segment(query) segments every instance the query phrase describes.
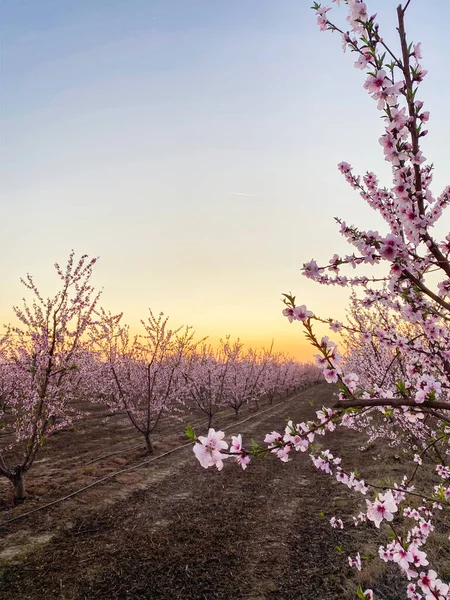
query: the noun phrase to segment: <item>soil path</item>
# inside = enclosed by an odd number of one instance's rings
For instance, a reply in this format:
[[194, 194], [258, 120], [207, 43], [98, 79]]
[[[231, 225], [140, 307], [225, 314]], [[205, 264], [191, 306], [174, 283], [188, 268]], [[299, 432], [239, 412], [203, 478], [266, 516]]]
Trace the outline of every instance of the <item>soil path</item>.
[[[0, 572], [0, 599], [5, 600], [119, 600], [123, 599], [186, 600], [342, 600], [355, 598], [355, 572], [347, 566], [347, 556], [359, 549], [354, 530], [333, 530], [327, 521], [334, 514], [352, 514], [360, 507], [345, 488], [314, 468], [308, 457], [299, 453], [288, 463], [283, 464], [272, 457], [254, 461], [245, 473], [234, 464], [227, 464], [222, 472], [201, 469], [189, 446], [140, 470], [122, 475], [119, 483], [128, 493], [108, 504], [99, 500], [95, 506], [83, 496], [77, 517], [65, 515], [61, 505], [54, 511], [13, 524], [6, 533], [12, 540], [19, 530], [34, 536], [41, 542], [34, 550], [11, 561], [5, 555]], [[323, 384], [310, 389], [266, 413], [255, 416], [238, 428], [247, 441], [251, 437], [259, 441], [272, 429], [282, 430], [288, 417], [297, 422], [314, 416], [313, 402], [317, 408], [332, 401], [333, 387]], [[353, 464], [359, 436], [342, 429], [321, 440]], [[106, 484], [95, 491], [107, 500], [110, 487]]]

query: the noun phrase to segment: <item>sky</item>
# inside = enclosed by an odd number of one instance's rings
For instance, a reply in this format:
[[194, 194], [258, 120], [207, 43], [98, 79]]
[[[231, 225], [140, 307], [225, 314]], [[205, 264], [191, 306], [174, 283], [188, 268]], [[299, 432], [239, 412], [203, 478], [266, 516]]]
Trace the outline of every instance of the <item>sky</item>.
[[[320, 286], [301, 276], [301, 265], [313, 258], [324, 264], [332, 254], [349, 252], [332, 217], [336, 216], [361, 227], [383, 230], [381, 221], [347, 185], [335, 167], [342, 159], [351, 163], [360, 174], [372, 169], [389, 186], [389, 169], [377, 140], [383, 131], [379, 111], [362, 86], [365, 74], [353, 68], [354, 56], [342, 53], [339, 36], [319, 32], [308, 0], [3, 0], [0, 10], [1, 30], [0, 281], [0, 323], [11, 321], [13, 304], [20, 304], [24, 291], [18, 279], [31, 272], [44, 296], [54, 293], [54, 262], [64, 263], [71, 249], [100, 258], [92, 278], [95, 286], [104, 290], [101, 303], [136, 328], [149, 308], [169, 315], [172, 325], [191, 324], [200, 336], [209, 336], [213, 343], [228, 334], [254, 347], [267, 346], [275, 338], [275, 349], [305, 360], [313, 354], [298, 324], [290, 324], [282, 315], [281, 293], [292, 291], [299, 302], [323, 317], [344, 319], [349, 291]], [[434, 191], [438, 194], [447, 184], [450, 125], [447, 108], [450, 99], [448, 29], [450, 6], [448, 0], [412, 0], [406, 20], [409, 39], [422, 42], [424, 68], [429, 71], [420, 93], [432, 115], [423, 152], [435, 165]], [[369, 0], [369, 11], [378, 13], [384, 38], [395, 46], [395, 8], [399, 0]], [[337, 23], [343, 23], [344, 9], [333, 9]]]

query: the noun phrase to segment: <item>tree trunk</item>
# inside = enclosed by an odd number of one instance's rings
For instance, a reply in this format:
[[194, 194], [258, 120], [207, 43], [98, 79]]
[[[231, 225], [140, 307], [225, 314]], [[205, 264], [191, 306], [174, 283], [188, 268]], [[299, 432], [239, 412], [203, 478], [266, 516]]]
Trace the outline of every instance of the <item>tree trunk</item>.
[[20, 471], [15, 473], [11, 479], [13, 486], [13, 502], [14, 506], [15, 506], [21, 503], [25, 500], [25, 491], [24, 474]]
[[147, 448], [148, 454], [152, 454], [153, 452], [153, 448], [152, 443], [150, 437], [150, 432], [146, 432], [144, 435]]

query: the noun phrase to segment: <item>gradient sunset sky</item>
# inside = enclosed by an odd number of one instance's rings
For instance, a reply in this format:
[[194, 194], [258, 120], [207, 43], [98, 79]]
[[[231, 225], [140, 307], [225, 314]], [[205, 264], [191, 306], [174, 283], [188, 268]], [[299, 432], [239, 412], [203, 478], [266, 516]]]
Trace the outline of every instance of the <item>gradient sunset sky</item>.
[[[19, 303], [24, 293], [18, 279], [30, 271], [45, 296], [54, 291], [54, 261], [64, 263], [71, 249], [100, 258], [94, 277], [95, 286], [104, 288], [102, 304], [114, 312], [124, 311], [126, 321], [135, 327], [150, 307], [169, 315], [174, 325], [191, 324], [201, 336], [209, 335], [213, 342], [229, 333], [254, 346], [268, 345], [275, 337], [275, 348], [303, 358], [311, 355], [299, 324], [290, 325], [282, 315], [281, 292], [293, 291], [299, 302], [325, 317], [344, 318], [348, 291], [321, 287], [301, 277], [300, 266], [313, 258], [323, 263], [333, 254], [349, 251], [332, 217], [339, 216], [349, 223], [372, 229], [383, 227], [380, 220], [347, 185], [335, 166], [344, 159], [360, 173], [373, 169], [385, 184], [390, 185], [389, 169], [377, 140], [382, 132], [381, 114], [362, 86], [365, 74], [353, 68], [354, 55], [342, 53], [339, 36], [319, 32], [307, 0], [3, 0], [0, 10], [2, 23], [1, 152], [0, 323], [12, 319], [11, 305]], [[422, 41], [423, 65], [428, 71], [420, 97], [431, 112], [430, 133], [423, 146], [425, 154], [435, 165], [434, 192], [439, 193], [449, 183], [450, 101], [448, 25], [450, 21], [449, 0], [412, 0], [406, 20], [410, 41]], [[369, 12], [378, 12], [385, 39], [395, 44], [395, 0], [368, 0]], [[344, 23], [345, 8], [332, 10], [337, 22]]]

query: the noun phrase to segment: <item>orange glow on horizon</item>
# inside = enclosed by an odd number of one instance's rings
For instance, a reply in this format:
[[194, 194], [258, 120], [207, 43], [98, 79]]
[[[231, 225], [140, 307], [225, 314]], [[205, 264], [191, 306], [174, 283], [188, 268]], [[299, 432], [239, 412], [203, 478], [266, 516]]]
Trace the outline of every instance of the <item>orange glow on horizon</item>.
[[[275, 339], [273, 345], [273, 353], [284, 353], [287, 357], [302, 362], [313, 362], [314, 349], [307, 341], [299, 337], [299, 340]], [[244, 345], [244, 350], [252, 349], [256, 350], [269, 349], [272, 343], [272, 339], [265, 338], [234, 336], [230, 336], [232, 340], [239, 338]], [[214, 348], [218, 348], [221, 337], [209, 336], [207, 342]]]

